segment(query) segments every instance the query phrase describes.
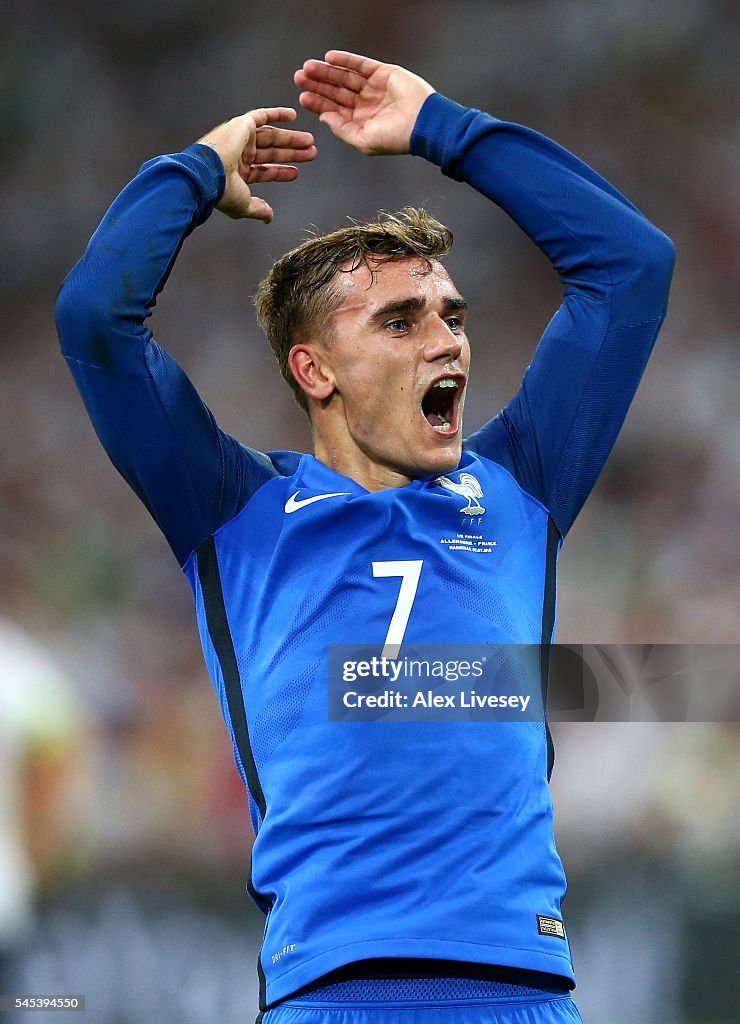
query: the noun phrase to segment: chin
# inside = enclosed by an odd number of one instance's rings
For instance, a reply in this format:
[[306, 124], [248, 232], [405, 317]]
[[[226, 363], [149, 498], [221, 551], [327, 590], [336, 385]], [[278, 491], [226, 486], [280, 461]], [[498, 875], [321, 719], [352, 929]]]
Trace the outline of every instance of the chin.
[[458, 466], [462, 456], [462, 444], [458, 441], [455, 445], [429, 453], [425, 457], [423, 466], [419, 467], [416, 476], [424, 476], [433, 474], [443, 475], [452, 471]]

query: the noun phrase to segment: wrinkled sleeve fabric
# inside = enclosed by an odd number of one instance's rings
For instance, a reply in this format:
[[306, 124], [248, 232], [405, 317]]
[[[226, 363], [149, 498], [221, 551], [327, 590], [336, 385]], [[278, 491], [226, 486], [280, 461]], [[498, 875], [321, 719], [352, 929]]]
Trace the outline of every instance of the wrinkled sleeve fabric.
[[612, 186], [568, 151], [532, 130], [459, 105], [436, 93], [425, 101], [411, 139], [411, 152], [438, 164], [445, 175], [466, 182], [503, 209], [547, 255], [564, 285], [564, 299], [541, 339], [518, 393], [495, 418], [464, 442], [466, 447], [505, 466], [524, 488], [547, 507], [562, 537], [567, 533], [592, 488], [614, 444], [663, 322], [674, 261], [674, 244]]
[[277, 472], [267, 455], [247, 448], [221, 430], [180, 366], [159, 346], [145, 324], [186, 237], [211, 214], [224, 188], [224, 172], [219, 156], [209, 147], [197, 144], [182, 153], [159, 157], [146, 163], [110, 207], [83, 256], [62, 285], [56, 308], [57, 326], [62, 349], [97, 434], [115, 466], [147, 506], [182, 566], [198, 545], [239, 511], [258, 487]]

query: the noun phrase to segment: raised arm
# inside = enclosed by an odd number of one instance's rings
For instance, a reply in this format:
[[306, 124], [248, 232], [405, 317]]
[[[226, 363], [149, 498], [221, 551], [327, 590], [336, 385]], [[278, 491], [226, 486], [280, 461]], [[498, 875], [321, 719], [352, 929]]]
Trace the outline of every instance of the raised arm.
[[318, 114], [336, 135], [367, 154], [413, 153], [437, 163], [445, 174], [468, 183], [504, 209], [548, 256], [565, 286], [564, 300], [541, 341], [517, 395], [498, 416], [467, 441], [466, 446], [506, 466], [526, 490], [547, 506], [562, 536], [566, 533], [591, 489], [615, 441], [664, 317], [674, 256], [672, 243], [614, 188], [577, 158], [536, 132], [460, 106], [434, 92], [431, 86], [404, 69], [340, 51], [329, 51], [325, 61], [308, 61], [296, 75], [302, 105]]
[[547, 255], [565, 287], [563, 302], [547, 328], [516, 396], [497, 417], [467, 441], [466, 446], [506, 465], [524, 487], [547, 507], [562, 536], [567, 532], [591, 490], [615, 442], [665, 316], [674, 256], [673, 244], [610, 184], [570, 153], [543, 136], [519, 125], [503, 122], [435, 95], [427, 101], [414, 128], [411, 151], [438, 163], [445, 174], [468, 183], [503, 208]]
[[250, 185], [257, 182], [294, 180], [298, 170], [287, 163], [314, 159], [316, 152], [311, 134], [267, 124], [294, 120], [296, 112], [288, 108], [262, 108], [225, 122], [183, 153], [150, 160], [112, 204], [83, 257], [64, 282], [57, 304], [57, 322], [62, 348], [97, 433], [113, 463], [145, 503], [159, 525], [182, 566], [196, 546], [240, 510], [258, 485], [276, 472], [268, 457], [245, 448], [222, 432], [179, 366], [155, 341], [145, 324], [187, 234], [205, 221], [215, 207], [234, 218], [272, 220], [271, 206], [251, 194]]

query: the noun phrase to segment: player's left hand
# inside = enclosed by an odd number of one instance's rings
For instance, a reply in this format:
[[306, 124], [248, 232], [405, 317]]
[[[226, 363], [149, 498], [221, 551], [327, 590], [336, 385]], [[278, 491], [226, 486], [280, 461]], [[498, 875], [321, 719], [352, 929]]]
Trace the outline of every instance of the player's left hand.
[[221, 124], [197, 141], [213, 148], [221, 158], [226, 176], [226, 187], [216, 208], [230, 217], [257, 219], [269, 224], [273, 217], [272, 207], [264, 200], [251, 194], [250, 186], [255, 183], [292, 181], [298, 176], [298, 170], [293, 163], [313, 160], [317, 154], [312, 133], [278, 127], [267, 122], [289, 122], [296, 119], [296, 112], [294, 108], [276, 107], [272, 108], [258, 108]]
[[337, 137], [367, 155], [408, 154], [411, 135], [420, 110], [427, 97], [435, 91], [429, 83], [404, 68], [346, 51], [329, 50], [324, 61], [308, 59], [294, 75], [294, 81], [303, 91], [299, 98], [301, 105], [319, 116]]

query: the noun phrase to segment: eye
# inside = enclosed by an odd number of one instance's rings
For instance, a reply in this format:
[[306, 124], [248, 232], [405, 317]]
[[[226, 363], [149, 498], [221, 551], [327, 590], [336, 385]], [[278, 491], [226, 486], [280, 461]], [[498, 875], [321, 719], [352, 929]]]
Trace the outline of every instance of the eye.
[[403, 333], [408, 330], [409, 322], [403, 318], [397, 318], [390, 321], [385, 324], [386, 329], [387, 329], [394, 333]]
[[462, 317], [456, 315], [452, 315], [445, 318], [445, 321], [449, 329], [454, 333], [458, 333], [464, 329], [464, 323]]

